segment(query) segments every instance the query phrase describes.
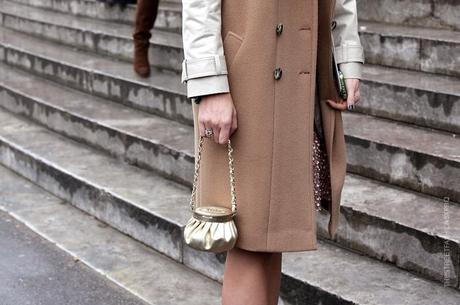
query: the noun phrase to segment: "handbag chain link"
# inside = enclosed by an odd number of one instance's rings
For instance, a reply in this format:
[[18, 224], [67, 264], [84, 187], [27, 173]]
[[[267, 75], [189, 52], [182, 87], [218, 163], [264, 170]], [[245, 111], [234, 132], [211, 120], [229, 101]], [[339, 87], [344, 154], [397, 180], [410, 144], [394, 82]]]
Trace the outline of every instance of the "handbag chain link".
[[[233, 149], [231, 145], [231, 141], [229, 138], [228, 143], [228, 150], [229, 168], [230, 184], [231, 196], [231, 200], [232, 210], [233, 214], [236, 214], [237, 208], [236, 198], [235, 183], [234, 170], [233, 157], [232, 155]], [[195, 201], [197, 185], [198, 178], [201, 158], [202, 151], [203, 147], [204, 137], [200, 135], [200, 138], [198, 152], [195, 164], [194, 178], [193, 183], [192, 193], [190, 199], [190, 207], [193, 212], [195, 208]]]

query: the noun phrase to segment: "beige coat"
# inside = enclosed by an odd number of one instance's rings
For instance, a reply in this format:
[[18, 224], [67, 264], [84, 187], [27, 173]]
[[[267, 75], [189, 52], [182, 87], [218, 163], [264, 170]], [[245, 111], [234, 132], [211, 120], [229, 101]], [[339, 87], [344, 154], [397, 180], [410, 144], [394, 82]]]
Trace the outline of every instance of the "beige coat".
[[[187, 97], [230, 91], [237, 111], [238, 128], [231, 138], [234, 150], [236, 186], [238, 213], [236, 220], [239, 236], [236, 247], [256, 251], [300, 251], [316, 249], [316, 215], [313, 197], [312, 170], [312, 151], [315, 89], [318, 84], [322, 120], [331, 175], [332, 205], [326, 210], [330, 213], [329, 232], [333, 238], [338, 225], [340, 202], [346, 167], [346, 151], [341, 113], [326, 104], [325, 99], [338, 99], [332, 72], [331, 56], [333, 51], [345, 77], [361, 78], [361, 66], [364, 60], [357, 29], [356, 2], [352, 0], [183, 0], [183, 31], [184, 53], [182, 81], [187, 83]], [[197, 205], [230, 205], [227, 146], [205, 139], [197, 193]], [[197, 120], [198, 106], [193, 104], [195, 127], [195, 145], [199, 137]], [[338, 22], [335, 30], [331, 33], [332, 20]]]

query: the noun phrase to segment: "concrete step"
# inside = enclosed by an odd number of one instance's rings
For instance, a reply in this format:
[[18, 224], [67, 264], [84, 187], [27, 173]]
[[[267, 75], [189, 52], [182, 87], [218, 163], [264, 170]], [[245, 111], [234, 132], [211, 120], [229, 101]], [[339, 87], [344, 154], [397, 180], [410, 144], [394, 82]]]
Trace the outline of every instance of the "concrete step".
[[[366, 21], [362, 21], [359, 26], [367, 63], [454, 76], [460, 76], [460, 59], [457, 55], [460, 50], [460, 32], [454, 32], [449, 30], [420, 28]], [[0, 12], [3, 16], [3, 26], [81, 48], [115, 56], [130, 60], [132, 56], [133, 43], [131, 37], [132, 27], [120, 24], [115, 27], [113, 22], [106, 22], [90, 18], [81, 17], [15, 3], [14, 5], [3, 5]], [[180, 72], [183, 55], [181, 38], [179, 34], [157, 30], [153, 32], [151, 56], [153, 65]], [[13, 3], [6, 0], [2, 0], [4, 4]]]
[[[4, 111], [0, 111], [0, 120], [4, 123], [0, 130], [0, 162], [58, 196], [154, 248], [215, 279], [219, 279], [222, 274], [222, 256], [199, 253], [183, 245], [181, 231], [190, 214], [188, 204], [190, 189], [166, 180], [155, 174], [117, 161], [99, 152], [74, 142]], [[460, 224], [454, 222], [449, 227], [445, 227], [443, 209], [447, 210], [452, 220], [460, 217], [460, 206], [441, 202], [436, 199], [393, 187], [354, 175], [348, 175], [342, 197], [342, 217], [337, 240], [341, 245], [360, 251], [380, 260], [384, 260], [433, 280], [445, 282], [454, 287], [458, 287], [459, 277], [459, 248]], [[325, 236], [327, 225], [327, 215], [318, 214], [320, 235]], [[445, 257], [444, 244], [450, 245], [449, 258]], [[450, 270], [449, 281], [445, 276], [445, 270]], [[401, 248], [401, 240], [405, 241], [405, 246]]]
[[[190, 104], [185, 97], [185, 87], [181, 84], [178, 74], [169, 74], [164, 71], [153, 70], [151, 79], [142, 79], [133, 73], [131, 65], [124, 62], [110, 60], [99, 55], [79, 51], [60, 45], [42, 41], [36, 38], [3, 28], [0, 34], [0, 52], [4, 52], [2, 59], [9, 64], [22, 68], [74, 88], [156, 114], [192, 125]], [[365, 65], [362, 84], [362, 101], [358, 106], [356, 111], [452, 132], [460, 133], [460, 106], [459, 102], [460, 82], [458, 78], [370, 65]]]
[[185, 95], [185, 86], [180, 83], [180, 76], [175, 73], [170, 73], [153, 68], [151, 77], [146, 79], [138, 77], [133, 70], [131, 64], [107, 58], [97, 54], [80, 51], [61, 45], [43, 41], [39, 39], [3, 28], [0, 30], [0, 60], [14, 66], [25, 70], [29, 73], [34, 73], [62, 84], [98, 96], [102, 97], [154, 114], [188, 124], [193, 125], [191, 106]]
[[18, 119], [12, 114], [1, 111], [1, 118], [5, 120], [2, 129], [1, 162], [52, 193], [68, 201], [92, 215], [104, 221], [109, 222], [112, 226], [176, 260], [182, 261], [183, 251], [181, 226], [188, 218], [190, 211], [187, 207], [190, 188], [166, 179], [154, 173], [125, 164], [83, 144], [73, 141], [28, 121]]
[[[0, 20], [4, 27], [23, 32], [82, 49], [131, 61], [134, 49], [132, 37], [133, 27], [129, 25], [60, 13], [41, 8], [37, 8], [5, 0], [0, 0]], [[181, 34], [156, 29], [152, 31], [151, 46], [149, 54], [151, 64], [157, 67], [176, 71], [180, 71], [183, 55]]]
[[363, 70], [363, 77], [360, 84], [361, 92], [361, 102], [357, 104], [355, 111], [371, 115], [414, 124], [455, 133], [460, 133], [460, 78], [415, 71], [411, 71], [374, 65], [366, 64]]
[[26, 116], [55, 131], [83, 143], [89, 144], [131, 164], [159, 172], [161, 175], [187, 185], [192, 186], [194, 168], [193, 147], [193, 127], [152, 115], [53, 83], [13, 69], [0, 63], [0, 70], [5, 71], [0, 76], [0, 106], [14, 113]]
[[[380, 1], [368, 0], [357, 0], [359, 20], [364, 21], [370, 21], [432, 28], [460, 30], [460, 25], [459, 4], [454, 1], [439, 0], [429, 1], [425, 1], [409, 0], [405, 1], [395, 0]], [[124, 9], [117, 6], [111, 6], [103, 2], [92, 0], [13, 0], [13, 1], [33, 6], [51, 9], [65, 13], [70, 13], [75, 15], [113, 21], [121, 21], [127, 23], [133, 23], [135, 12], [135, 5], [129, 5]], [[180, 32], [180, 21], [181, 0], [162, 0], [160, 3], [160, 8], [157, 19], [156, 27], [163, 28], [175, 28]]]
[[[31, 6], [43, 8], [83, 17], [90, 17], [96, 19], [126, 23], [127, 24], [133, 24], [135, 17], [136, 5], [130, 4], [123, 8], [117, 4], [113, 6], [101, 1], [91, 0], [12, 0], [15, 2]], [[157, 17], [155, 23], [155, 28], [167, 31], [181, 32], [181, 2], [172, 0], [165, 1], [160, 1]]]
[[[157, 86], [153, 87], [148, 83], [141, 83], [137, 81], [130, 81], [133, 77], [127, 64], [118, 63], [88, 54], [78, 52], [29, 39], [4, 30], [2, 41], [7, 41], [11, 44], [3, 44], [5, 54], [3, 59], [9, 64], [21, 67], [78, 89], [145, 110], [192, 125], [192, 115], [189, 103], [183, 94], [177, 88], [174, 95], [166, 100], [163, 93], [158, 94]], [[357, 165], [352, 170], [368, 176], [400, 185], [441, 197], [450, 196], [452, 201], [459, 201], [458, 190], [451, 184], [446, 185], [443, 179], [457, 181], [458, 174], [457, 159], [452, 160], [447, 157], [457, 155], [451, 152], [459, 149], [458, 138], [454, 138], [455, 134], [449, 135], [428, 130], [428, 135], [420, 138], [432, 137], [446, 142], [446, 158], [436, 153], [430, 152], [433, 148], [426, 141], [424, 146], [416, 147], [416, 154], [405, 148], [406, 143], [412, 143], [414, 139], [412, 132], [416, 134], [424, 133], [425, 129], [418, 131], [416, 127], [408, 125], [408, 129], [399, 127], [394, 129], [391, 121], [384, 127], [397, 133], [394, 137], [401, 138], [401, 131], [405, 134], [406, 139], [397, 144], [392, 139], [386, 138], [383, 146], [379, 144], [383, 131], [374, 130], [375, 137], [370, 139], [368, 135], [355, 136], [361, 131], [352, 124], [347, 129], [348, 140], [351, 147], [350, 165]], [[183, 88], [177, 78], [168, 78], [163, 74], [157, 74], [153, 81], [163, 84], [161, 92], [175, 90], [171, 89], [164, 90], [165, 86]], [[365, 166], [361, 162], [361, 153], [372, 153]], [[435, 155], [435, 158], [427, 159], [428, 165], [422, 168], [420, 161], [431, 155]], [[378, 74], [375, 80], [392, 78], [388, 75]], [[401, 161], [401, 153], [412, 156]], [[27, 52], [17, 48], [13, 44], [27, 48]], [[421, 180], [420, 176], [429, 173], [428, 178]], [[406, 98], [407, 105], [413, 102]], [[385, 146], [388, 150], [380, 150]], [[441, 166], [433, 166], [433, 162]], [[411, 116], [416, 117], [417, 111]], [[159, 102], [155, 103], [157, 95]], [[404, 120], [406, 115], [399, 118]], [[431, 82], [433, 87], [437, 84]], [[386, 121], [374, 119], [380, 122]], [[359, 137], [357, 141], [352, 140]], [[403, 124], [397, 126], [407, 126]]]
[[460, 30], [460, 4], [458, 1], [438, 0], [429, 1], [409, 0], [404, 1], [396, 0], [377, 1], [371, 0], [357, 0], [358, 13], [360, 20], [373, 21], [416, 26], [447, 29]]
[[38, 187], [29, 181], [5, 168], [0, 165], [0, 177], [2, 178], [0, 186], [0, 209], [6, 212], [52, 243], [72, 256], [75, 261], [80, 261], [99, 274], [116, 284], [120, 290], [125, 290], [152, 305], [157, 304], [171, 305], [181, 304], [208, 305], [220, 303], [221, 288], [220, 284], [155, 251], [141, 243], [125, 235], [104, 223], [87, 214]]
[[[459, 180], [458, 167], [458, 154], [459, 140], [456, 134], [450, 134], [427, 129], [418, 129], [417, 126], [393, 122], [368, 116], [358, 116], [352, 113], [344, 113], [344, 119], [349, 121], [346, 130], [349, 153], [350, 170], [359, 174], [406, 187], [442, 198], [448, 196], [453, 201], [460, 201], [459, 192], [454, 182]], [[17, 66], [79, 89], [131, 106], [193, 125], [190, 105], [186, 98], [178, 92], [173, 98], [165, 99], [162, 93], [149, 97], [157, 92], [148, 84], [131, 81], [133, 72], [125, 65], [61, 47], [44, 43], [40, 44], [35, 40], [25, 40], [26, 36], [18, 36], [3, 30], [3, 41], [15, 41], [10, 44], [3, 44], [5, 52], [4, 60], [9, 64]], [[169, 87], [177, 87], [182, 86], [177, 78], [169, 78], [170, 82], [164, 80], [165, 74], [158, 74], [155, 81]], [[380, 128], [362, 130], [361, 124], [369, 124], [368, 120]], [[434, 147], [430, 144], [431, 139], [442, 146]], [[27, 48], [27, 53], [12, 44]], [[156, 96], [159, 96], [159, 102], [155, 104]], [[421, 144], [415, 145], [414, 138]], [[443, 181], [452, 181], [448, 185]]]
[[[357, 0], [359, 20], [364, 21], [369, 21], [443, 29], [460, 30], [460, 25], [459, 4], [454, 1], [437, 0], [431, 1], [422, 1], [412, 0], [406, 1], [394, 0], [382, 2], [378, 2], [371, 0]], [[121, 21], [129, 24], [134, 20], [135, 12], [135, 5], [129, 5], [124, 9], [117, 6], [111, 6], [103, 2], [92, 0], [13, 0], [13, 1], [33, 6], [51, 9], [65, 13], [105, 20], [116, 21]], [[162, 1], [160, 3], [160, 8], [157, 19], [156, 27], [163, 28], [176, 29], [179, 33], [181, 20], [181, 1], [177, 0]]]
[[[182, 187], [118, 162], [30, 123], [1, 113], [2, 124], [0, 134], [0, 158], [2, 163], [56, 195], [123, 232], [135, 237], [155, 249], [160, 248], [170, 257], [190, 268], [222, 281], [224, 254], [214, 255], [194, 251], [183, 245], [180, 238], [188, 206], [185, 200], [189, 192]], [[408, 304], [457, 304], [460, 300], [459, 291], [419, 277], [392, 266], [336, 247], [320, 240], [317, 251], [283, 253], [283, 273], [282, 294], [285, 304], [351, 304], [396, 304], [404, 302]], [[68, 205], [57, 204], [52, 200], [35, 200], [42, 197], [31, 196], [35, 199], [24, 208], [10, 201], [1, 204], [3, 209], [13, 209], [14, 214], [30, 216], [44, 224], [36, 226], [42, 229], [48, 228], [50, 223], [59, 222], [59, 232], [53, 234], [62, 241], [72, 239], [72, 246], [91, 252], [86, 259], [96, 256], [108, 268], [113, 268], [112, 259], [120, 259], [126, 264], [126, 253], [131, 253], [132, 244], [106, 234], [107, 228], [100, 234], [88, 221], [80, 222], [78, 212], [60, 214], [59, 210], [67, 209]], [[105, 259], [101, 250], [104, 240], [98, 240], [96, 249], [85, 244], [74, 243], [80, 236], [109, 239], [112, 248], [114, 244], [124, 247], [122, 251], [109, 251], [110, 258]], [[17, 192], [19, 183], [10, 180], [2, 185], [2, 198], [17, 198], [8, 194], [22, 194], [21, 198], [29, 198], [31, 185], [23, 192]], [[62, 230], [62, 221], [80, 225], [83, 230]], [[153, 263], [153, 259], [141, 259], [137, 261], [145, 271], [152, 269], [144, 267], [146, 262]], [[180, 268], [165, 261], [165, 270]], [[45, 204], [44, 208], [36, 209], [39, 203]], [[152, 285], [142, 283], [144, 287], [152, 289]], [[124, 265], [125, 272], [130, 272], [129, 266]], [[120, 271], [113, 274], [126, 276]], [[145, 250], [146, 255], [152, 255], [150, 251]], [[162, 277], [162, 284], [167, 284]]]
[[[6, 72], [0, 79], [0, 106], [10, 111], [27, 117], [55, 131], [79, 141], [93, 146], [139, 167], [153, 170], [191, 187], [193, 168], [193, 127], [179, 124], [124, 107], [116, 104], [68, 89], [52, 83], [0, 65], [1, 69]], [[441, 279], [443, 262], [439, 257], [436, 264], [432, 262], [433, 252], [424, 252], [431, 245], [437, 245], [432, 239], [431, 229], [442, 233], [441, 200], [420, 195], [375, 183], [368, 183], [366, 179], [351, 179], [350, 184], [357, 183], [352, 189], [359, 189], [359, 194], [374, 190], [366, 204], [354, 197], [344, 208], [349, 215], [364, 215], [366, 216], [346, 217], [342, 220], [345, 225], [339, 232], [340, 243], [350, 248], [354, 248], [377, 258], [390, 261], [410, 270], [424, 274], [429, 272], [433, 278]], [[432, 214], [428, 223], [421, 224], [408, 219], [398, 219], [398, 214], [384, 216], [375, 212], [371, 206], [379, 205], [379, 209], [387, 209], [389, 204], [394, 204], [396, 212], [403, 207], [410, 209], [415, 208], [423, 210], [424, 215]], [[421, 243], [426, 245], [422, 249], [418, 249], [416, 257], [410, 256], [412, 252], [400, 251], [397, 246], [401, 234], [391, 229], [392, 225], [388, 226], [387, 218], [402, 225], [397, 229], [403, 232], [414, 230], [421, 236], [413, 240], [415, 248]], [[373, 225], [364, 233], [355, 229], [363, 225], [363, 218]], [[460, 218], [460, 206], [454, 205], [450, 213]], [[373, 235], [376, 231], [387, 230], [384, 240]], [[385, 246], [391, 238], [395, 240], [395, 246], [390, 249]], [[392, 203], [387, 203], [388, 195], [395, 193]], [[327, 226], [327, 218], [323, 217], [323, 229]], [[456, 227], [452, 227], [454, 233], [447, 236], [455, 236]], [[456, 246], [459, 242], [448, 238]], [[392, 210], [387, 210], [382, 215], [388, 214]], [[327, 236], [324, 230], [321, 235]], [[460, 224], [458, 233], [460, 237]]]
[[460, 76], [460, 36], [460, 32], [440, 29], [430, 29], [419, 27], [411, 27], [404, 25], [394, 25], [376, 22], [362, 21], [359, 24], [360, 37], [365, 51], [365, 61], [369, 63], [405, 69], [435, 73], [445, 75]]
[[[377, 259], [394, 264], [399, 267], [441, 282], [450, 282], [452, 286], [459, 287], [460, 243], [460, 206], [448, 199], [443, 200], [415, 192], [381, 183], [352, 174], [348, 173], [346, 177], [341, 203], [341, 213], [336, 242], [342, 247], [355, 250]], [[319, 234], [325, 237], [328, 217], [321, 215], [320, 219]], [[445, 247], [449, 250], [444, 251]]]
[[[107, 1], [91, 0], [6, 0], [19, 5], [28, 6], [32, 8], [38, 8], [80, 17], [86, 17], [97, 20], [102, 20], [115, 22], [119, 24], [121, 23], [132, 27], [135, 19], [136, 4], [128, 4], [124, 6], [117, 4], [113, 5]], [[178, 33], [181, 31], [181, 0], [160, 0], [157, 17], [154, 25], [156, 29]]]
[[346, 111], [342, 114], [347, 145], [347, 170], [361, 175], [441, 198], [448, 197], [451, 201], [460, 202], [460, 157], [459, 151], [460, 145], [460, 138], [455, 134], [443, 132], [408, 124]]

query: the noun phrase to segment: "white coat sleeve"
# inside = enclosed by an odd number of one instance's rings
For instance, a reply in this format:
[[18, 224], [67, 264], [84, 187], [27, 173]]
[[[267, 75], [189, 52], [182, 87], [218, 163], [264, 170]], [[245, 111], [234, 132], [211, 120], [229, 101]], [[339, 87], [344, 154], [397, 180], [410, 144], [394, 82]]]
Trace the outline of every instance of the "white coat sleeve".
[[181, 82], [187, 84], [187, 98], [203, 95], [218, 93], [229, 92], [228, 74], [221, 33], [221, 0], [182, 0], [182, 34], [184, 57], [182, 64], [182, 69]]
[[334, 19], [336, 25], [332, 32], [335, 48], [334, 46], [335, 57], [340, 69], [343, 73], [345, 78], [362, 78], [362, 67], [364, 63], [364, 54], [359, 35], [358, 28], [358, 21], [356, 0], [336, 0], [335, 13]]

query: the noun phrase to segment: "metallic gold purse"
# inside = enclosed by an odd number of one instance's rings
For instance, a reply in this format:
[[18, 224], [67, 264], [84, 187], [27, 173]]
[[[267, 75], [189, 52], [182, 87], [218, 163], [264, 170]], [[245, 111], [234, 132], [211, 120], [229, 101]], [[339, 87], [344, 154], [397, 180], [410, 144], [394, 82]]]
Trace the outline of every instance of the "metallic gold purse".
[[204, 136], [200, 136], [198, 155], [195, 165], [195, 170], [192, 193], [190, 200], [190, 205], [193, 215], [187, 223], [184, 229], [184, 239], [187, 245], [198, 250], [214, 252], [222, 252], [233, 248], [238, 237], [237, 229], [233, 218], [236, 214], [236, 210], [237, 206], [236, 201], [234, 172], [231, 142], [229, 138], [228, 143], [228, 150], [230, 177], [231, 199], [231, 209], [222, 206], [210, 205], [195, 207], [196, 188], [200, 163]]

